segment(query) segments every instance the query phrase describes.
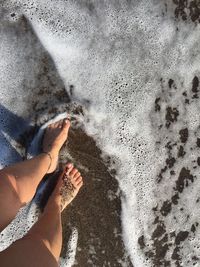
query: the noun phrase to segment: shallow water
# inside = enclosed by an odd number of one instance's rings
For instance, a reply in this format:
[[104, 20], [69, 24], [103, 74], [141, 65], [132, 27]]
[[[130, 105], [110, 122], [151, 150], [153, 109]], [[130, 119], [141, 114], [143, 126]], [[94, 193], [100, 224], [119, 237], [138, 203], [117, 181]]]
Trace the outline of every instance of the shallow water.
[[[199, 266], [199, 210], [198, 173], [200, 164], [199, 153], [200, 142], [199, 119], [199, 48], [199, 8], [194, 1], [179, 1], [179, 5], [174, 1], [61, 1], [4, 1], [2, 10], [1, 29], [1, 102], [3, 111], [11, 112], [28, 120], [32, 116], [36, 121], [44, 106], [51, 106], [51, 98], [55, 97], [56, 86], [65, 88], [73, 101], [80, 104], [84, 110], [84, 116], [80, 117], [87, 133], [93, 137], [103, 152], [102, 157], [106, 154], [113, 156], [112, 168], [117, 169], [117, 176], [121, 190], [123, 238], [134, 266]], [[45, 67], [42, 74], [38, 65], [48, 60], [49, 52], [60, 76], [54, 77], [47, 75], [46, 82], [46, 89], [41, 92], [37, 91], [41, 75], [46, 76]], [[6, 145], [15, 137], [10, 134], [5, 135], [8, 123], [4, 112], [2, 116], [2, 145], [5, 151], [1, 161], [3, 166], [11, 158]], [[37, 38], [24, 34], [17, 38], [18, 27], [23, 28], [23, 23], [19, 21], [22, 13], [34, 29]], [[34, 99], [35, 103], [34, 110], [29, 110], [27, 102]], [[63, 110], [59, 99], [55, 111]], [[47, 103], [42, 102], [44, 93], [49, 96]], [[49, 117], [44, 112], [41, 123]], [[18, 124], [26, 126], [26, 120]], [[62, 99], [63, 103], [67, 102], [69, 98]], [[24, 27], [24, 33], [28, 30]]]

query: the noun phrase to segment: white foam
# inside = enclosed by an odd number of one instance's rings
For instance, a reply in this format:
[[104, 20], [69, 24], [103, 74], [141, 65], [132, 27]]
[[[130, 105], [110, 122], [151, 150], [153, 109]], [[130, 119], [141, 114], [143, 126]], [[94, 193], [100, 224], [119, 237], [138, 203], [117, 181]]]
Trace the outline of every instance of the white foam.
[[59, 262], [61, 267], [69, 267], [73, 265], [75, 261], [76, 250], [77, 246], [78, 238], [78, 232], [76, 228], [72, 228], [72, 232], [68, 243], [68, 247], [65, 258], [60, 258], [60, 262]]

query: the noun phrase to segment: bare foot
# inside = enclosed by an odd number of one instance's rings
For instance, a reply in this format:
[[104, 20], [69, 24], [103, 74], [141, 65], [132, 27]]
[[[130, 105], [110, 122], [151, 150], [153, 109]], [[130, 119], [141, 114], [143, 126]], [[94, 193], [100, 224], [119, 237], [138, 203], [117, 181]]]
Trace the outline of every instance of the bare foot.
[[66, 140], [68, 136], [68, 132], [70, 127], [70, 121], [66, 119], [56, 122], [51, 124], [46, 128], [43, 140], [43, 146], [42, 144], [43, 150], [43, 152], [47, 152], [50, 153], [52, 160], [51, 165], [48, 171], [48, 173], [49, 173], [53, 172], [56, 168], [58, 159], [58, 155], [61, 148]]
[[47, 207], [50, 205], [50, 207], [52, 202], [58, 204], [62, 212], [68, 204], [75, 198], [83, 184], [82, 177], [80, 173], [77, 169], [73, 167], [74, 166], [70, 163], [66, 165], [64, 170], [58, 179], [58, 181], [56, 186], [48, 202]]

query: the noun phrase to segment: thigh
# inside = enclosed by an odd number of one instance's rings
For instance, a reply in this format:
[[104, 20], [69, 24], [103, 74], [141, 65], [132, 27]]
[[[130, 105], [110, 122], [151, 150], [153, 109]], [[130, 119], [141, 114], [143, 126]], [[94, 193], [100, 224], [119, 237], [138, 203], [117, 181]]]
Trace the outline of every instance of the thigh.
[[0, 172], [0, 232], [14, 219], [17, 213], [22, 206], [22, 204], [19, 199], [15, 189], [11, 181], [8, 176], [1, 171]]
[[58, 267], [58, 264], [56, 260], [51, 253], [47, 248], [42, 241], [37, 240], [25, 239], [23, 238], [15, 242], [8, 248], [4, 251], [0, 253], [0, 257], [1, 267], [14, 267], [12, 266], [19, 267]]

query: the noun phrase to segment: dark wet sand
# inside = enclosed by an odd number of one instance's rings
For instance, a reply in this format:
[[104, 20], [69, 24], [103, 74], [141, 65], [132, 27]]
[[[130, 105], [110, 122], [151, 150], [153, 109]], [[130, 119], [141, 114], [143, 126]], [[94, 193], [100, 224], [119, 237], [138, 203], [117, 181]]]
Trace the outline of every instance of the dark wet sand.
[[[107, 162], [104, 162], [101, 157], [101, 151], [96, 145], [95, 141], [90, 137], [79, 127], [73, 128], [73, 122], [69, 133], [68, 142], [62, 149], [60, 157], [60, 166], [70, 161], [79, 169], [84, 179], [84, 185], [77, 196], [69, 206], [62, 212], [63, 236], [63, 246], [61, 256], [65, 258], [68, 250], [68, 242], [72, 231], [72, 227], [76, 227], [78, 231], [78, 244], [76, 254], [75, 263], [73, 266], [121, 266], [123, 262], [127, 267], [133, 266], [126, 251], [122, 238], [121, 220], [120, 216], [121, 212], [121, 203], [118, 183], [114, 176], [114, 171], [112, 169], [113, 176], [108, 172], [109, 160], [109, 156]], [[40, 205], [42, 210], [55, 183], [55, 181], [47, 187], [40, 201]], [[55, 174], [53, 178], [50, 174], [47, 179], [52, 182], [59, 174]]]
[[[69, 134], [68, 143], [62, 149], [60, 159], [60, 166], [68, 161], [68, 157], [80, 171], [84, 179], [84, 185], [77, 196], [69, 206], [62, 212], [63, 236], [63, 246], [61, 256], [65, 258], [68, 250], [68, 241], [71, 235], [72, 227], [76, 227], [78, 231], [78, 243], [74, 266], [122, 266], [122, 262], [128, 267], [133, 266], [126, 251], [122, 238], [121, 220], [120, 216], [121, 212], [121, 203], [118, 183], [114, 176], [114, 171], [112, 169], [113, 176], [108, 171], [109, 157], [106, 163], [101, 158], [101, 151], [96, 145], [95, 141], [90, 137], [80, 128], [73, 128], [73, 122]], [[40, 206], [43, 207], [52, 189], [46, 189], [40, 202]], [[47, 180], [51, 181], [58, 176], [58, 174], [53, 177], [49, 176]], [[48, 188], [54, 188], [51, 184]]]
[[[79, 234], [75, 266], [122, 266], [121, 261], [126, 262], [126, 266], [132, 266], [126, 254], [121, 234], [122, 230], [120, 221], [121, 205], [118, 183], [115, 178], [110, 175], [105, 164], [101, 158], [101, 151], [96, 145], [94, 140], [88, 136], [80, 129], [71, 129], [69, 136], [68, 151], [73, 160], [74, 164], [79, 168], [84, 178], [84, 186], [78, 196], [69, 207], [63, 213], [62, 219], [63, 221], [63, 234], [64, 240], [62, 253], [63, 257], [66, 253], [66, 246], [70, 231], [69, 225], [77, 227]], [[85, 172], [84, 167], [89, 170]], [[90, 250], [92, 246], [94, 250]], [[83, 166], [84, 168], [78, 167]]]

